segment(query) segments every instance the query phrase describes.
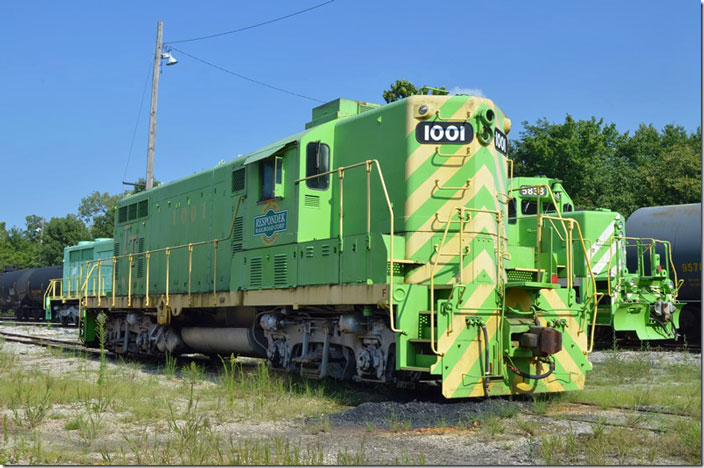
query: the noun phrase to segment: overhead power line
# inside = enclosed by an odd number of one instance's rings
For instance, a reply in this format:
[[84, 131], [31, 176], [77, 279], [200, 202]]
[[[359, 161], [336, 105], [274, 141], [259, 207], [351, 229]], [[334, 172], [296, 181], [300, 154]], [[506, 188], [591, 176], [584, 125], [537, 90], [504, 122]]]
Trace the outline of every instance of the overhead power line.
[[330, 0], [325, 2], [287, 15], [279, 17], [259, 23], [233, 30], [215, 34], [193, 38], [175, 41], [170, 41], [166, 43], [170, 45], [179, 43], [190, 42], [213, 38], [236, 33], [252, 29], [279, 21], [296, 16], [321, 7], [334, 2], [336, 0]]
[[192, 55], [182, 50], [172, 46], [171, 49], [176, 51], [195, 60], [211, 67], [219, 70], [244, 80], [272, 89], [291, 95], [317, 102], [324, 103], [325, 101], [288, 90], [275, 86], [260, 81], [235, 72]]

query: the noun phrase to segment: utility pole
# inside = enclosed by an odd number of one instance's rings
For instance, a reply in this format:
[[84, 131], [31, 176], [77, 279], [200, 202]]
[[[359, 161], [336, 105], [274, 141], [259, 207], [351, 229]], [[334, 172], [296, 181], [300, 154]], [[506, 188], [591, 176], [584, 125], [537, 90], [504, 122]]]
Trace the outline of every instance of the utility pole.
[[158, 87], [162, 54], [162, 44], [163, 22], [158, 20], [157, 29], [157, 36], [154, 61], [152, 87], [150, 119], [149, 129], [147, 162], [146, 177], [146, 183], [145, 190], [149, 190], [153, 187], [154, 173], [154, 157], [156, 133], [157, 115]]

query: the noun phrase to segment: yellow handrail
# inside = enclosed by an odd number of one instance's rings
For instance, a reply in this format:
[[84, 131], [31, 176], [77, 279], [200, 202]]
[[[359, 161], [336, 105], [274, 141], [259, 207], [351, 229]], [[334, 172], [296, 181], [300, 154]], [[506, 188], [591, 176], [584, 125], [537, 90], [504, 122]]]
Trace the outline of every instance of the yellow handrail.
[[438, 146], [435, 147], [435, 154], [436, 154], [441, 157], [453, 158], [454, 157], [466, 158], [472, 156], [471, 151], [471, 146], [467, 145], [465, 154], [459, 153], [448, 154], [440, 153], [440, 147]]
[[[613, 236], [611, 239], [609, 249], [609, 258], [607, 274], [607, 288], [609, 296], [612, 292], [611, 283], [611, 269], [612, 261], [614, 256], [611, 252], [614, 241], [627, 240], [633, 240], [637, 242], [644, 241], [651, 241], [648, 246], [650, 253], [652, 263], [652, 255], [653, 249], [658, 243], [662, 243], [665, 247], [668, 262], [670, 265], [671, 270], [674, 277], [674, 284], [678, 284], [678, 278], [676, 269], [675, 269], [672, 257], [671, 242], [647, 237], [640, 238], [624, 236]], [[638, 247], [638, 244], [626, 244], [625, 247]], [[676, 290], [674, 298], [677, 297], [678, 290]], [[618, 246], [615, 250], [618, 251]]]
[[434, 279], [435, 271], [439, 262], [441, 250], [445, 243], [450, 224], [450, 222], [454, 216], [454, 212], [448, 219], [446, 223], [442, 238], [439, 244], [437, 245], [435, 261], [432, 266], [430, 276], [430, 305], [431, 309], [430, 314], [430, 343], [431, 351], [438, 356], [443, 356], [436, 347], [435, 342], [435, 322], [434, 318], [435, 314], [434, 289]]
[[[464, 283], [463, 269], [464, 255], [464, 248], [462, 244], [465, 224], [466, 213], [471, 212], [487, 214], [491, 214], [495, 217], [497, 225], [497, 233], [478, 231], [476, 234], [488, 235], [496, 238], [497, 266], [496, 277], [497, 283], [501, 283], [501, 274], [503, 263], [502, 246], [501, 248], [502, 240], [508, 240], [500, 235], [502, 224], [502, 217], [500, 211], [476, 208], [460, 207], [456, 207], [446, 221], [440, 220], [439, 213], [435, 213], [435, 220], [445, 225], [442, 238], [439, 244], [435, 244], [435, 259], [432, 265], [430, 276], [430, 341], [431, 349], [437, 356], [442, 356], [435, 344], [435, 312], [434, 289], [434, 278], [439, 260], [442, 255], [442, 249], [445, 243], [451, 222], [452, 223], [460, 222], [460, 229], [458, 233], [459, 241], [459, 250], [460, 264], [459, 268], [460, 284]], [[449, 324], [448, 333], [452, 333], [452, 319]], [[454, 216], [459, 213], [459, 219], [455, 221]], [[452, 290], [450, 298], [454, 293], [454, 289]], [[467, 221], [471, 221], [471, 216]]]
[[[233, 235], [235, 222], [237, 216], [244, 196], [239, 196], [228, 235], [220, 239], [211, 240], [185, 244], [171, 247], [166, 247], [142, 252], [119, 255], [112, 256], [112, 307], [116, 306], [116, 268], [118, 259], [125, 258], [129, 258], [128, 287], [128, 306], [131, 306], [132, 286], [132, 268], [135, 258], [142, 256], [146, 257], [147, 263], [147, 272], [145, 276], [145, 306], [150, 305], [149, 296], [150, 262], [151, 254], [159, 252], [165, 252], [166, 260], [166, 305], [169, 305], [169, 258], [172, 250], [188, 248], [191, 253], [194, 246], [210, 244], [212, 243], [214, 247], [214, 257], [213, 278], [214, 294], [217, 293], [216, 287], [217, 281], [217, 244], [228, 239]], [[92, 275], [93, 269], [92, 267], [86, 276], [84, 285]], [[189, 293], [190, 295], [191, 272], [190, 263], [189, 266]], [[88, 264], [96, 260], [90, 260], [83, 263]], [[100, 298], [100, 292], [96, 295]], [[86, 294], [84, 298], [89, 296]]]
[[[372, 165], [376, 168], [385, 198], [390, 219], [390, 243], [389, 254], [390, 258], [387, 261], [389, 269], [388, 304], [389, 310], [390, 328], [393, 332], [398, 333], [405, 334], [404, 330], [395, 328], [395, 322], [393, 296], [393, 283], [394, 251], [394, 215], [393, 208], [382, 171], [378, 160], [374, 159], [338, 168], [322, 173], [309, 176], [295, 180], [294, 184], [299, 184], [300, 182], [332, 174], [337, 174], [340, 181], [340, 202], [342, 204], [344, 171], [355, 168], [365, 166], [367, 173], [368, 180]], [[367, 205], [367, 233], [370, 234], [370, 210], [371, 212], [369, 180], [367, 183], [367, 192], [368, 196]], [[338, 214], [339, 218], [339, 232], [340, 238], [342, 237], [343, 221], [343, 212], [341, 206]]]

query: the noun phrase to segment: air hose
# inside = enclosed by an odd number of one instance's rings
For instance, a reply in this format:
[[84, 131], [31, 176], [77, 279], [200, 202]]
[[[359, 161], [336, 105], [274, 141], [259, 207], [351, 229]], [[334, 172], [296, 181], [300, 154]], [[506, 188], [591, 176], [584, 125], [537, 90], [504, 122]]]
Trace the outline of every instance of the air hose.
[[555, 365], [554, 361], [549, 361], [549, 369], [546, 373], [538, 375], [534, 375], [530, 374], [524, 372], [512, 365], [507, 363], [507, 367], [513, 372], [518, 375], [524, 378], [529, 379], [538, 380], [543, 379], [549, 376], [553, 373], [555, 369]]

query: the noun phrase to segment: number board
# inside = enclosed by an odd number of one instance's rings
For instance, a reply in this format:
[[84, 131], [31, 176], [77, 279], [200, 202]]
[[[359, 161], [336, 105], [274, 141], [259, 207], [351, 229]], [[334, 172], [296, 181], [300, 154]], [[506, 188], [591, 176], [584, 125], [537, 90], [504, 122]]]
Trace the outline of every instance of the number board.
[[521, 196], [528, 197], [546, 197], [548, 194], [546, 186], [542, 185], [540, 187], [534, 186], [521, 186], [519, 192]]
[[497, 150], [498, 151], [505, 156], [507, 155], [508, 145], [508, 140], [506, 135], [497, 128], [495, 128], [494, 135], [494, 145]]
[[467, 122], [422, 122], [417, 125], [415, 134], [418, 142], [424, 144], [465, 144], [470, 143], [473, 139], [474, 134], [473, 127]]

